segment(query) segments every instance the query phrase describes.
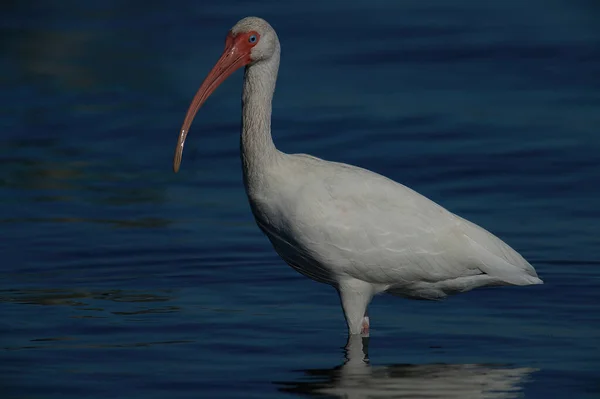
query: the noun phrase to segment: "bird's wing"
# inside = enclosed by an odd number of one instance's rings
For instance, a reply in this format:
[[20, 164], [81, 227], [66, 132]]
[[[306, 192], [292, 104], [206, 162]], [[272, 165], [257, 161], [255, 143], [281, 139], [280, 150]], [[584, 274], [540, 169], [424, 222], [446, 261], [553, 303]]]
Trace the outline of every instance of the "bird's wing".
[[388, 285], [409, 284], [416, 282], [437, 282], [481, 274], [486, 274], [502, 280], [509, 284], [532, 284], [531, 280], [538, 280], [534, 269], [515, 251], [489, 232], [451, 213], [435, 203], [404, 186], [377, 174], [362, 169], [345, 167], [341, 170], [320, 180], [312, 179], [296, 193], [294, 215], [292, 228], [295, 241], [319, 263], [333, 268], [334, 273], [349, 276], [376, 284]]
[[474, 253], [479, 263], [478, 267], [485, 273], [492, 276], [498, 277], [511, 284], [519, 285], [526, 284], [536, 284], [541, 282], [534, 268], [521, 255], [500, 239], [491, 233], [477, 225], [456, 215], [452, 215], [459, 220], [461, 232], [469, 243], [469, 247]]

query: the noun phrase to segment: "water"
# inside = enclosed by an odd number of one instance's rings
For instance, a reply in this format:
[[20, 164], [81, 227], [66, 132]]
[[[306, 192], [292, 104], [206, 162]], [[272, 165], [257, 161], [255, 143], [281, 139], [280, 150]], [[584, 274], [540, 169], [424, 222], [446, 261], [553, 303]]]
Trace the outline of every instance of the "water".
[[[58, 2], [26, 1], [1, 3], [0, 179], [0, 390], [2, 398], [267, 398], [322, 395], [326, 397], [589, 398], [600, 397], [600, 247], [598, 199], [600, 194], [600, 9], [595, 1], [537, 0], [522, 2], [353, 0], [342, 2], [259, 1], [149, 1]], [[345, 353], [345, 324], [334, 290], [301, 277], [278, 258], [253, 222], [242, 185], [238, 150], [239, 142], [241, 71], [220, 88], [200, 112], [189, 137], [180, 174], [170, 172], [177, 132], [191, 97], [222, 50], [225, 33], [241, 16], [261, 15], [274, 25], [283, 44], [282, 63], [274, 105], [274, 137], [279, 148], [363, 166], [400, 181], [499, 235], [534, 264], [546, 285], [533, 287], [481, 289], [438, 303], [410, 301], [386, 296], [376, 297], [371, 307], [372, 332], [370, 342], [352, 341]], [[361, 361], [366, 350], [370, 364]]]

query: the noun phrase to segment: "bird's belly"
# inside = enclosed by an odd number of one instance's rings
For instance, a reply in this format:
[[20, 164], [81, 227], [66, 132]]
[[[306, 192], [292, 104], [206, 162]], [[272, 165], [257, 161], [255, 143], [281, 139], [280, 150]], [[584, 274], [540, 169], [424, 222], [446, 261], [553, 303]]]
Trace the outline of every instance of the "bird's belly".
[[323, 264], [317, 260], [290, 235], [275, 229], [258, 219], [256, 219], [257, 224], [269, 239], [278, 255], [295, 270], [307, 277], [319, 282], [332, 285], [336, 285], [337, 281], [336, 274], [331, 268]]

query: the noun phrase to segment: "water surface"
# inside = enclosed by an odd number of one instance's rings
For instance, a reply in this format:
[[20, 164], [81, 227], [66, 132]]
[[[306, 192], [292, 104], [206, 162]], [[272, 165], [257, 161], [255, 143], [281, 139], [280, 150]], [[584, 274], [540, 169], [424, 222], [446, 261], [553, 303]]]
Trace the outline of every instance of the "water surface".
[[[23, 1], [3, 3], [1, 7], [0, 110], [0, 389], [3, 398], [183, 398], [368, 397], [485, 398], [591, 398], [600, 396], [600, 242], [599, 238], [600, 124], [600, 9], [594, 1], [538, 0], [519, 2], [358, 0], [315, 4], [297, 1], [205, 1], [165, 2], [104, 1], [99, 3]], [[259, 15], [273, 23], [282, 43], [282, 62], [274, 105], [273, 133], [276, 144], [285, 152], [300, 152], [368, 168], [407, 185], [500, 236], [530, 260], [546, 283], [542, 287], [481, 289], [437, 303], [409, 301], [386, 296], [376, 297], [371, 307], [372, 333], [369, 341], [353, 340], [346, 351], [345, 323], [334, 290], [301, 277], [279, 259], [253, 221], [242, 186], [239, 153], [241, 71], [220, 88], [199, 113], [187, 143], [181, 173], [170, 172], [177, 132], [192, 95], [222, 50], [226, 31], [245, 15]]]

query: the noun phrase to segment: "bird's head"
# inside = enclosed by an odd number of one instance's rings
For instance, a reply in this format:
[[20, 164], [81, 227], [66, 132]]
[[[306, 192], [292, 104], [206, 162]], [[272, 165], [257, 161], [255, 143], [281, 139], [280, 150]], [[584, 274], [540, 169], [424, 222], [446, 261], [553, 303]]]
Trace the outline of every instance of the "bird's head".
[[240, 47], [243, 51], [245, 49], [249, 57], [249, 65], [264, 60], [268, 59], [276, 52], [277, 40], [276, 33], [269, 23], [263, 19], [256, 17], [246, 17], [238, 22], [229, 32], [226, 41], [226, 52], [229, 39], [232, 40], [237, 44], [238, 42]]
[[203, 82], [192, 101], [189, 107], [180, 132], [175, 153], [173, 168], [176, 173], [180, 167], [185, 140], [195, 115], [206, 100], [224, 80], [228, 78], [232, 73], [241, 67], [254, 64], [271, 58], [276, 51], [278, 40], [275, 32], [268, 22], [258, 17], [246, 17], [238, 22], [228, 33], [225, 42], [225, 48], [221, 56]]

